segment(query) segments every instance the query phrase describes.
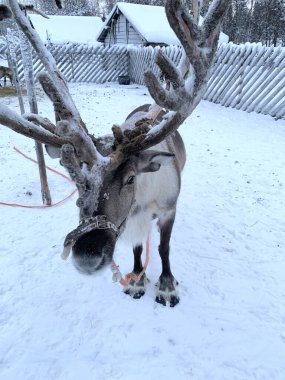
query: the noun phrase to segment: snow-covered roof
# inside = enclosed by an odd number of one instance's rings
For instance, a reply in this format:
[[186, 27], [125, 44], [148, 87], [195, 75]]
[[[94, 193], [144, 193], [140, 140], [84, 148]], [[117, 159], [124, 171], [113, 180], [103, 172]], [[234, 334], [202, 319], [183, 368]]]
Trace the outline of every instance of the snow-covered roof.
[[100, 17], [86, 16], [49, 16], [49, 19], [46, 19], [39, 15], [30, 14], [32, 15], [29, 15], [34, 26], [43, 41], [45, 41], [49, 38], [53, 42], [63, 42], [67, 41], [79, 43], [96, 42], [96, 38], [98, 35], [98, 31], [101, 30], [103, 23]]
[[[134, 28], [143, 38], [146, 42], [150, 43], [172, 45], [176, 45], [181, 44], [169, 24], [165, 12], [165, 8], [161, 6], [144, 5], [140, 4], [126, 3], [118, 2], [113, 8], [98, 34], [97, 41], [103, 42], [108, 30], [108, 28], [114, 16], [120, 12], [124, 15]], [[220, 43], [228, 41], [228, 36], [221, 32]]]

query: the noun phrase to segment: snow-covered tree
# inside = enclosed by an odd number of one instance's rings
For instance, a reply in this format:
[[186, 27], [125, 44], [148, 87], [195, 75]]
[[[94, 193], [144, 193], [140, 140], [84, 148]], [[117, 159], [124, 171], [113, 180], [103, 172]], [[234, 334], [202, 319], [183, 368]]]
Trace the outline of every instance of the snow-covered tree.
[[64, 6], [62, 10], [58, 13], [60, 14], [71, 15], [77, 15], [81, 16], [86, 15], [90, 15], [92, 14], [91, 7], [89, 0], [69, 0], [64, 2]]
[[57, 9], [55, 1], [50, 1], [51, 0], [47, 1], [41, 1], [39, 7], [42, 10], [47, 14], [51, 14], [49, 15], [56, 14], [58, 11], [58, 7]]
[[[285, 0], [231, 0], [231, 5], [227, 16], [224, 22], [223, 31], [230, 36], [230, 40], [235, 43], [254, 42], [261, 42], [267, 46], [274, 45], [274, 46], [281, 45], [285, 46]], [[210, 0], [204, 0], [202, 11], [203, 15], [207, 10], [212, 1]]]
[[261, 0], [255, 3], [252, 14], [252, 30], [251, 41], [260, 41], [266, 45], [269, 46], [285, 45], [285, 0]]
[[246, 42], [250, 40], [250, 32], [249, 34], [250, 26], [250, 13], [249, 9], [247, 5], [247, 0], [232, 0], [230, 8], [227, 16], [224, 23], [224, 32], [230, 36], [230, 40], [236, 43], [242, 43]]

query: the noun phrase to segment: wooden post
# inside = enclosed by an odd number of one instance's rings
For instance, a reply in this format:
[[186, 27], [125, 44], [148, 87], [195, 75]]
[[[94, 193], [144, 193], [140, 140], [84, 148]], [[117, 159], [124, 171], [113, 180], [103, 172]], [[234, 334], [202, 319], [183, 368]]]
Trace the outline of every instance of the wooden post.
[[[23, 33], [19, 31], [20, 43], [23, 64], [28, 98], [31, 113], [38, 114], [38, 109], [35, 89], [32, 53], [31, 45], [23, 34]], [[41, 184], [41, 188], [43, 204], [51, 205], [52, 201], [48, 184], [43, 149], [42, 144], [36, 141], [35, 143], [35, 147], [37, 158], [40, 177]]]

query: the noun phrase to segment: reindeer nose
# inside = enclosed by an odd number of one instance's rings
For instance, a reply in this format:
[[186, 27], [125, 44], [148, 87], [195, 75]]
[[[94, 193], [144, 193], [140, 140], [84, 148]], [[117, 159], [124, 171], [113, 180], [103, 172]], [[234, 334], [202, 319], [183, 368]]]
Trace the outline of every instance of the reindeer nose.
[[80, 273], [90, 275], [94, 274], [96, 271], [103, 267], [106, 262], [104, 255], [89, 256], [81, 253], [82, 254], [73, 254], [73, 263], [75, 267]]
[[73, 263], [76, 269], [81, 273], [90, 275], [93, 274], [100, 269], [111, 263], [116, 241], [113, 233], [108, 230], [94, 230], [84, 235], [77, 240], [74, 245], [72, 249], [72, 255]]

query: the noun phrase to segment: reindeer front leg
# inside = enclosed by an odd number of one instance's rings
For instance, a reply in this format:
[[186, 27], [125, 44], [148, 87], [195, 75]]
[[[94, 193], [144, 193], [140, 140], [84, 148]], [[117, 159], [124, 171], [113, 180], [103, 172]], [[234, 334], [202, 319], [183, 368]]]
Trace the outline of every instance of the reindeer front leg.
[[167, 302], [169, 302], [171, 307], [177, 306], [175, 305], [179, 303], [179, 298], [178, 293], [176, 289], [177, 282], [172, 274], [170, 266], [169, 255], [169, 249], [170, 251], [169, 243], [170, 239], [175, 218], [176, 210], [174, 210], [171, 214], [159, 219], [158, 224], [160, 231], [160, 238], [159, 253], [161, 258], [162, 264], [162, 272], [157, 283], [158, 289], [156, 298], [156, 302], [163, 304], [165, 307]]
[[[145, 272], [137, 283], [134, 279], [131, 279], [128, 285], [124, 290], [125, 293], [129, 295], [135, 299], [138, 299], [142, 297], [145, 293], [147, 281], [148, 281]], [[143, 268], [141, 257], [143, 249], [143, 248], [142, 244], [138, 245], [133, 248], [134, 259], [134, 262], [133, 273], [137, 276], [142, 272]]]

